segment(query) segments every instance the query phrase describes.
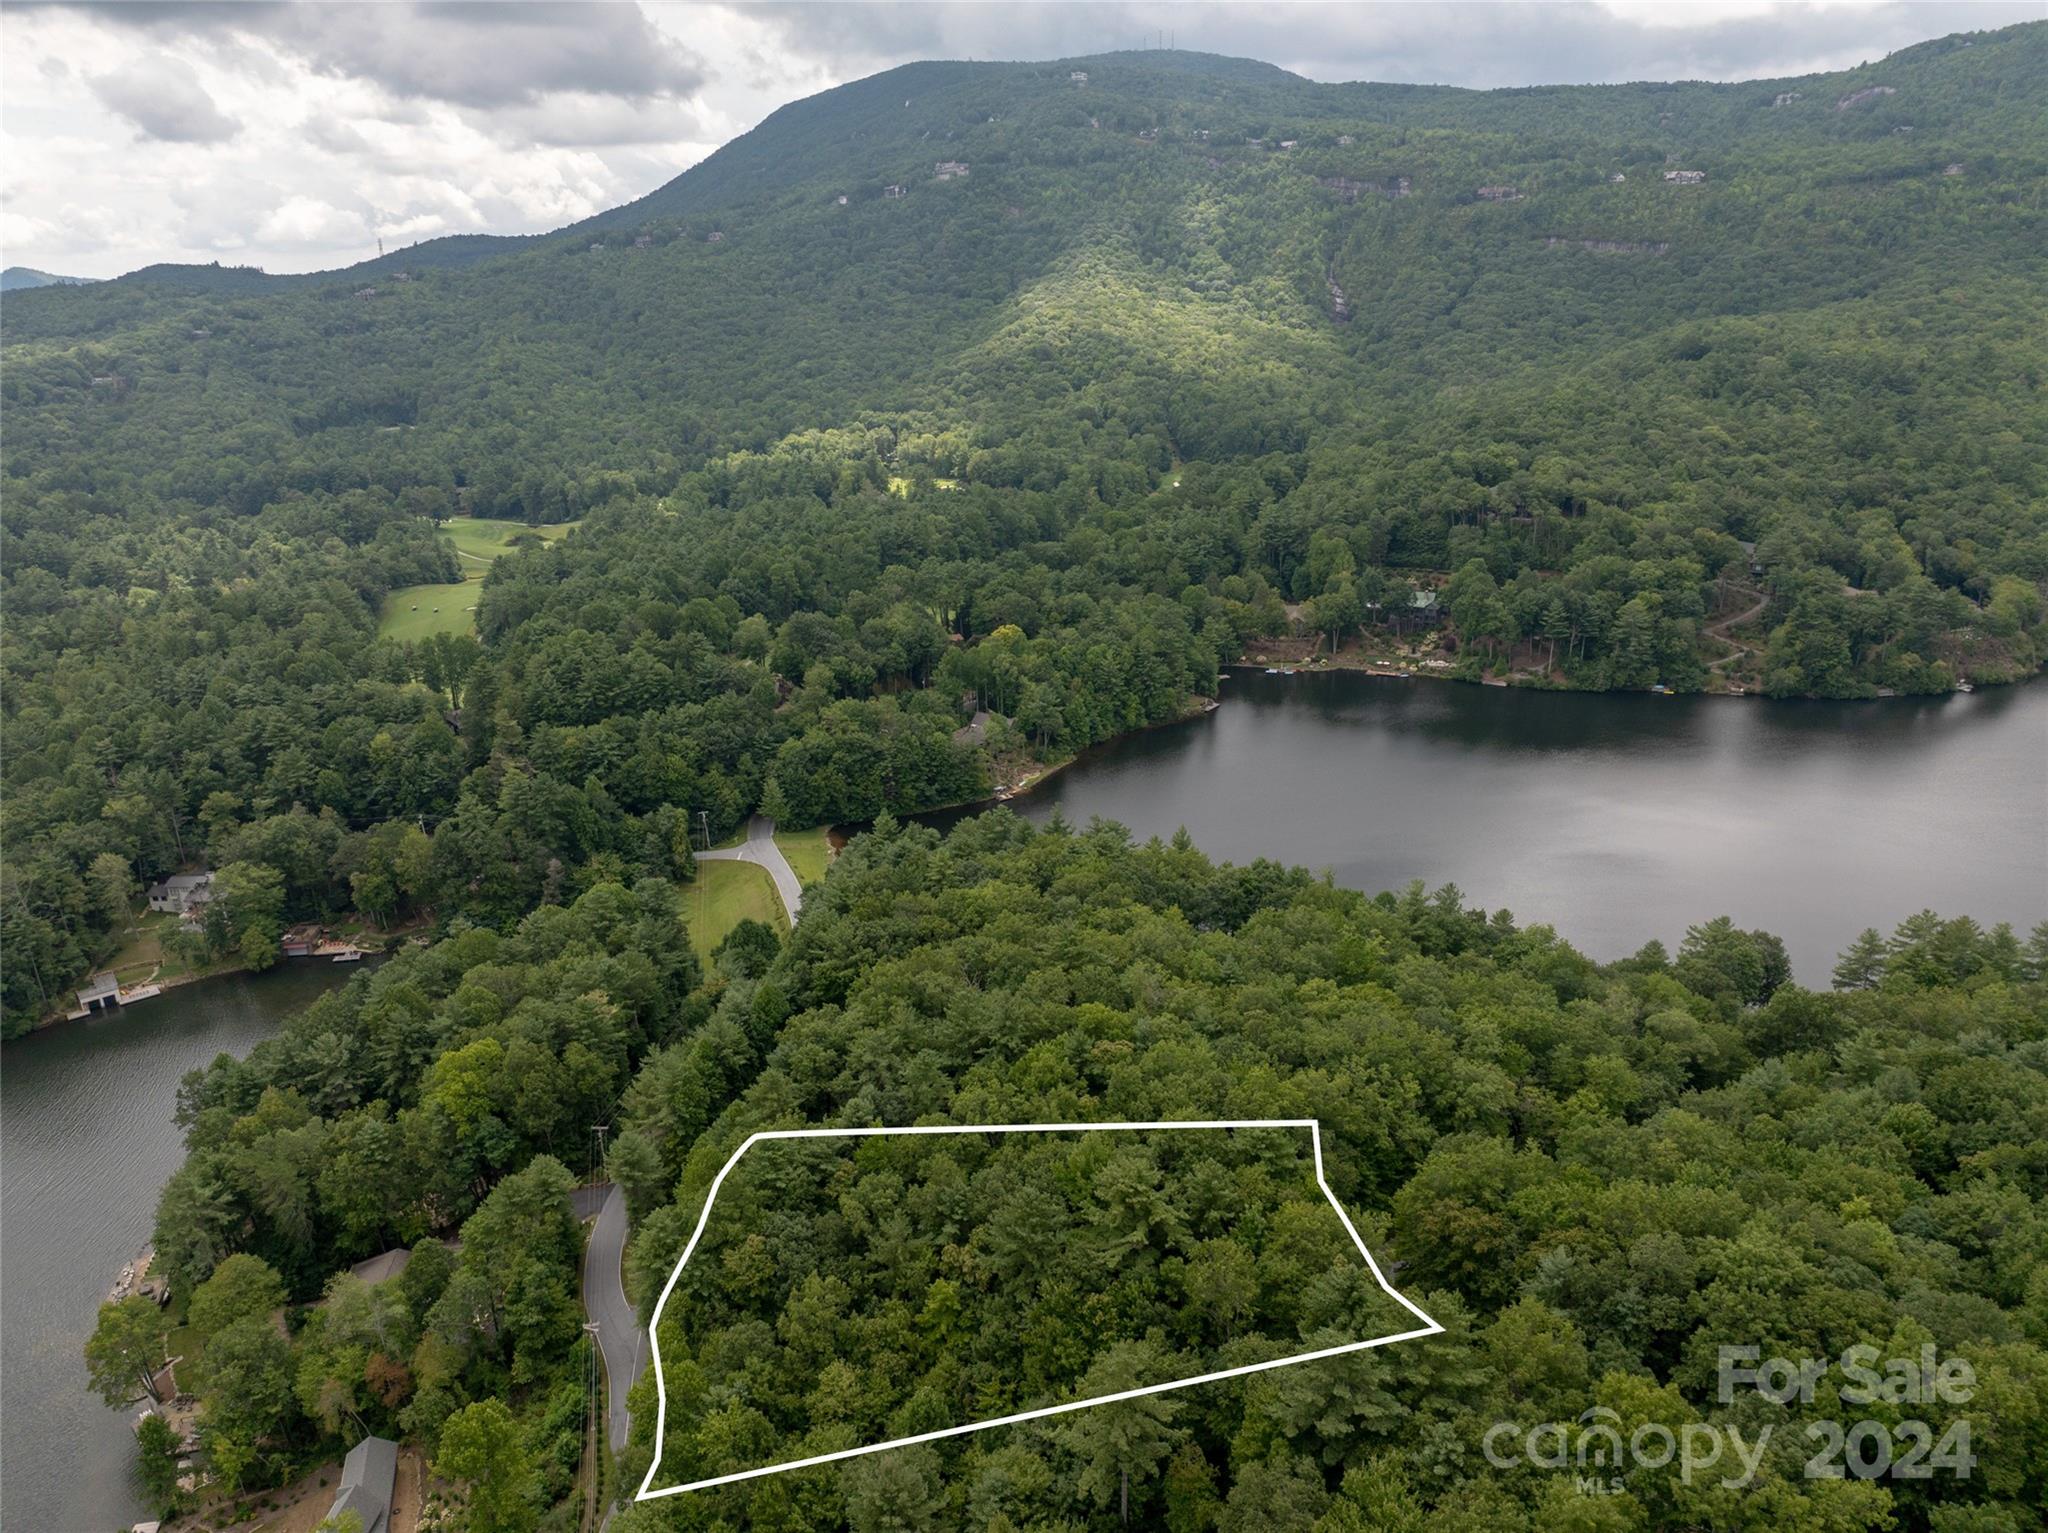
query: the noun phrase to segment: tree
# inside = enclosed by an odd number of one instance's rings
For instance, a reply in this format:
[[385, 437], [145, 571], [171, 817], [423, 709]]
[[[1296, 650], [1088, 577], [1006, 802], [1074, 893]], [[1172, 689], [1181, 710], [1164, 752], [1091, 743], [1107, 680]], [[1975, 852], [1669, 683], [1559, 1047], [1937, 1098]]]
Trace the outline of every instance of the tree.
[[295, 1409], [294, 1381], [295, 1361], [291, 1344], [269, 1317], [251, 1317], [235, 1320], [207, 1340], [201, 1358], [202, 1423], [210, 1434], [249, 1451], [283, 1427]]
[[461, 1483], [465, 1489], [469, 1526], [476, 1533], [522, 1533], [536, 1524], [538, 1491], [532, 1463], [519, 1429], [506, 1405], [494, 1398], [467, 1405], [445, 1421], [434, 1466], [436, 1473]]
[[252, 933], [259, 942], [266, 939], [273, 950], [283, 930], [284, 876], [267, 865], [243, 861], [230, 863], [215, 871], [211, 898], [205, 908], [205, 925], [209, 941], [217, 953], [238, 948], [245, 958], [250, 957]]
[[[1129, 1521], [1130, 1483], [1134, 1477], [1142, 1481], [1173, 1453], [1188, 1434], [1172, 1425], [1181, 1404], [1170, 1395], [1159, 1394], [1118, 1401], [1077, 1413], [1056, 1435], [1061, 1444], [1081, 1460], [1077, 1488], [1099, 1507], [1119, 1506], [1123, 1520]], [[1119, 1341], [1088, 1369], [1079, 1392], [1082, 1397], [1111, 1394], [1175, 1377], [1175, 1364], [1156, 1343], [1149, 1341]]]
[[93, 901], [102, 920], [107, 927], [117, 930], [128, 922], [135, 885], [133, 872], [127, 859], [114, 852], [103, 852], [95, 856], [88, 871], [87, 880]]
[[1840, 991], [1874, 991], [1884, 980], [1884, 964], [1890, 960], [1890, 953], [1876, 927], [1864, 927], [1835, 963], [1835, 990]]
[[927, 1533], [942, 1526], [945, 1503], [938, 1456], [927, 1444], [857, 1460], [849, 1465], [843, 1477], [847, 1525], [856, 1533]]
[[153, 1411], [143, 1414], [136, 1427], [139, 1473], [147, 1503], [161, 1510], [168, 1510], [177, 1501], [179, 1471], [177, 1462], [180, 1443], [178, 1433], [163, 1416]]
[[267, 1320], [285, 1304], [286, 1295], [283, 1281], [267, 1263], [245, 1252], [229, 1255], [193, 1293], [187, 1316], [188, 1322], [203, 1337], [210, 1337], [238, 1320], [254, 1318]]
[[100, 1306], [97, 1326], [85, 1345], [85, 1358], [92, 1384], [110, 1407], [121, 1408], [140, 1395], [159, 1402], [152, 1376], [165, 1360], [165, 1340], [169, 1330], [167, 1319], [152, 1300], [139, 1294]]
[[649, 1137], [637, 1129], [627, 1129], [615, 1140], [606, 1160], [606, 1173], [624, 1194], [630, 1219], [636, 1224], [661, 1203], [672, 1188], [659, 1153]]

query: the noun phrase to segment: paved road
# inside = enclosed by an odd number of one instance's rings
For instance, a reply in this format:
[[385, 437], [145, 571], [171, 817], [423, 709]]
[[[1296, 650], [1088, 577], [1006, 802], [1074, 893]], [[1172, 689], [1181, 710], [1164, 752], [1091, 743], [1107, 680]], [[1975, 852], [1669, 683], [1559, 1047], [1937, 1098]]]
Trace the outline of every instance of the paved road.
[[802, 899], [800, 883], [785, 856], [773, 839], [774, 821], [758, 814], [750, 818], [747, 838], [740, 846], [696, 853], [699, 860], [731, 860], [748, 862], [761, 867], [770, 874], [788, 919], [793, 926], [798, 917]]
[[626, 1446], [630, 1424], [626, 1395], [646, 1362], [647, 1338], [623, 1289], [622, 1258], [628, 1227], [624, 1194], [614, 1185], [604, 1201], [586, 1249], [583, 1279], [585, 1312], [595, 1324], [608, 1382], [607, 1427], [610, 1446], [615, 1455]]

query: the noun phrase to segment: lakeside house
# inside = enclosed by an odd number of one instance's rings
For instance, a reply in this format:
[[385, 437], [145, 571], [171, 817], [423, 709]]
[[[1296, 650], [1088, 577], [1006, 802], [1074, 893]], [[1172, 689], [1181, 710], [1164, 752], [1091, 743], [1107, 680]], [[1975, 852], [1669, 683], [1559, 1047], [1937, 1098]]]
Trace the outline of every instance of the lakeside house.
[[209, 871], [172, 875], [149, 887], [146, 898], [151, 911], [176, 914], [189, 924], [195, 924], [212, 895], [213, 874]]
[[389, 1533], [398, 1451], [395, 1441], [370, 1436], [351, 1449], [345, 1458], [339, 1490], [326, 1518], [337, 1522], [345, 1513], [354, 1512], [361, 1523], [362, 1533]]
[[967, 178], [971, 172], [967, 162], [949, 161], [935, 162], [934, 178], [942, 181], [957, 178]]

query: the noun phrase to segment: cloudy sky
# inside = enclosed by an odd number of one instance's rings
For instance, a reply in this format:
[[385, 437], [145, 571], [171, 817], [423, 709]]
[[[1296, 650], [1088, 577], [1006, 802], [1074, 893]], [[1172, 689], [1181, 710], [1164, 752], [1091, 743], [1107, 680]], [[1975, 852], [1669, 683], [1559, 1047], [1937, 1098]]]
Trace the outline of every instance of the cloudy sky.
[[795, 4], [779, 5], [198, 3], [0, 6], [0, 254], [5, 263], [98, 278], [157, 261], [220, 261], [294, 272], [348, 264], [390, 245], [456, 232], [541, 232], [644, 194], [792, 99], [917, 58], [1049, 58], [1148, 45], [1165, 29], [1179, 47], [1262, 58], [1315, 79], [1417, 81], [1476, 87], [1675, 78], [1744, 79], [1845, 67], [1933, 36], [2039, 18], [2041, 0], [1787, 4], [1772, 0], [1569, 0], [1565, 3], [1327, 4]]

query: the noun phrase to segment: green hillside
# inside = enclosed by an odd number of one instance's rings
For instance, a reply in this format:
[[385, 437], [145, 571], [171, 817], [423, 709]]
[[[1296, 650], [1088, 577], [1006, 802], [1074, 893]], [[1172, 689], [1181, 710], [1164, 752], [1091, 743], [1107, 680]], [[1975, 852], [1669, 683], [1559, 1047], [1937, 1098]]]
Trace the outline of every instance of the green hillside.
[[[1393, 643], [1388, 617], [1436, 594], [1443, 667], [1529, 686], [1864, 696], [2024, 678], [2048, 654], [2047, 23], [1931, 42], [1854, 71], [1799, 80], [1490, 91], [1309, 83], [1268, 65], [1172, 52], [1041, 64], [915, 64], [796, 103], [634, 205], [540, 239], [440, 241], [344, 272], [285, 279], [209, 266], [9, 295], [4, 317], [5, 779], [11, 877], [0, 926], [44, 960], [5, 979], [14, 1017], [91, 963], [115, 917], [95, 864], [138, 879], [306, 834], [335, 857], [288, 876], [280, 915], [353, 904], [357, 877], [385, 907], [509, 921], [597, 859], [655, 856], [681, 803], [729, 833], [757, 805], [795, 827], [969, 799], [1120, 732], [1185, 713], [1253, 637], [1298, 629], [1354, 650]], [[433, 524], [462, 517], [580, 526], [555, 546], [510, 552], [453, 605], [414, 592], [461, 576]], [[1002, 716], [987, 740], [956, 741], [969, 693]], [[395, 825], [432, 835], [434, 857], [398, 872]]]

